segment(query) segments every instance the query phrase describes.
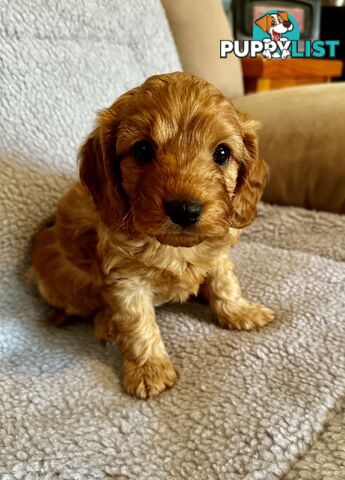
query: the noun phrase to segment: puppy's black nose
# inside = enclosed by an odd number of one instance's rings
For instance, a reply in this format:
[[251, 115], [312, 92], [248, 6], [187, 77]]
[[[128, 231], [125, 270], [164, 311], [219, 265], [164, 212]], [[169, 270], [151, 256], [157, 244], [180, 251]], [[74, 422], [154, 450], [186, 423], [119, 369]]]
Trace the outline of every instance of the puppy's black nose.
[[191, 200], [175, 200], [173, 201], [164, 202], [164, 207], [167, 214], [174, 223], [179, 225], [185, 227], [189, 226], [197, 222], [202, 210], [202, 206], [199, 201]]
[[289, 21], [285, 21], [284, 20], [283, 25], [285, 28], [289, 28], [291, 26], [291, 22]]

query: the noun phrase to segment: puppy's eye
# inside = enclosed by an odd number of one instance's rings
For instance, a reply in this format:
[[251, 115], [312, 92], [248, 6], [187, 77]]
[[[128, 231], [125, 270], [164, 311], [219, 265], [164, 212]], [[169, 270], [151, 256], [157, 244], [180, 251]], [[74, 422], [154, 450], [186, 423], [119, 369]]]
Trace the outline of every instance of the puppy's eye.
[[213, 158], [216, 163], [220, 165], [224, 165], [228, 163], [230, 161], [231, 157], [231, 151], [229, 147], [225, 144], [219, 144], [216, 148], [213, 154]]
[[148, 140], [141, 140], [134, 144], [133, 149], [134, 154], [139, 161], [143, 163], [148, 163], [153, 160], [155, 156], [155, 152], [153, 147]]
[[274, 26], [276, 25], [275, 19], [274, 21], [273, 19], [271, 25]]

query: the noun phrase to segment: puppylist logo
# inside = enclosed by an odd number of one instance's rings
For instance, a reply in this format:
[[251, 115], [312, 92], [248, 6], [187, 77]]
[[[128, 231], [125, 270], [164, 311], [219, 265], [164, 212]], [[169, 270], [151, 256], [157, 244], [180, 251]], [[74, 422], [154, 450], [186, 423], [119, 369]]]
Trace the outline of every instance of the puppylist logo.
[[257, 41], [262, 42], [263, 46], [262, 54], [266, 59], [277, 58], [285, 59], [292, 55], [291, 49], [293, 41], [298, 42], [300, 38], [300, 32], [299, 27], [295, 19], [285, 11], [270, 11], [256, 20], [253, 27], [253, 39]]
[[335, 58], [336, 54], [336, 47], [340, 44], [339, 40], [315, 41], [307, 40], [300, 42], [300, 30], [297, 21], [288, 11], [271, 10], [254, 20], [253, 29], [253, 40], [220, 40], [220, 58], [227, 58], [228, 54], [233, 53], [240, 58], [248, 57], [255, 58], [260, 54], [269, 59], [306, 58], [322, 58], [327, 55], [331, 58]]

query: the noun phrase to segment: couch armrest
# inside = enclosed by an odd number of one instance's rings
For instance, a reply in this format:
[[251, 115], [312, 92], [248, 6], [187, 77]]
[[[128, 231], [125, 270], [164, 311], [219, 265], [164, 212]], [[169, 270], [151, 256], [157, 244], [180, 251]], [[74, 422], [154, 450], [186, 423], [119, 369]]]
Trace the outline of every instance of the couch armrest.
[[271, 171], [270, 180], [266, 188], [263, 198], [267, 202], [341, 213], [345, 213], [345, 83], [337, 83], [294, 88], [267, 92], [245, 96], [234, 101], [235, 106], [240, 110], [247, 112], [262, 123], [262, 130], [260, 134], [260, 148], [262, 156], [268, 161]]

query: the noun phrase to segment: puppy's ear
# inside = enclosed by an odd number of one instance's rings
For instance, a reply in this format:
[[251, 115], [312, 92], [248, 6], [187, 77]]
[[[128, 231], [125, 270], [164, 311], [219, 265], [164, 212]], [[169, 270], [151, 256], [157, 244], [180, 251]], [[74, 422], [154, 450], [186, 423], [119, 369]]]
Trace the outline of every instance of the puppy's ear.
[[89, 136], [80, 149], [78, 158], [79, 168], [79, 174], [81, 182], [91, 194], [95, 204], [103, 219], [110, 223], [124, 215], [125, 203], [123, 188], [121, 184], [121, 174], [119, 161], [116, 157], [115, 133], [111, 141], [107, 137], [111, 137], [102, 124], [102, 113], [100, 119], [100, 124]]
[[265, 16], [258, 19], [255, 23], [265, 32], [267, 32], [269, 28], [269, 21], [270, 15], [265, 15]]
[[242, 125], [242, 132], [244, 147], [243, 158], [239, 168], [237, 182], [232, 202], [231, 213], [231, 226], [234, 228], [242, 228], [251, 223], [256, 214], [256, 206], [262, 195], [268, 176], [268, 166], [264, 160], [259, 157], [258, 148], [258, 138], [257, 131], [259, 127], [259, 123], [249, 118], [247, 115], [240, 113], [240, 121]]
[[99, 205], [103, 203], [103, 184], [106, 182], [104, 178], [105, 174], [103, 164], [103, 154], [100, 137], [100, 129], [98, 126], [89, 136], [80, 149], [78, 157], [79, 170], [79, 174], [81, 182], [88, 190], [91, 194], [96, 205]]
[[289, 20], [288, 15], [289, 14], [285, 11], [279, 11], [277, 15], [283, 19], [283, 21], [287, 21]]

